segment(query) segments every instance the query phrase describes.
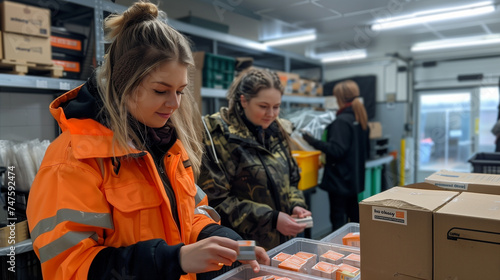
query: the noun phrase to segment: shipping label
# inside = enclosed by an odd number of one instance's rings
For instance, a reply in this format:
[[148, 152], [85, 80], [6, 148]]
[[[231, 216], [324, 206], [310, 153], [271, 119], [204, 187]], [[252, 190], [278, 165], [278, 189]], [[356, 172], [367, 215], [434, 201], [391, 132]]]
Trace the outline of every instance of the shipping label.
[[380, 221], [394, 223], [403, 225], [407, 225], [407, 211], [398, 209], [380, 207], [376, 206], [372, 206], [372, 219], [376, 221]]

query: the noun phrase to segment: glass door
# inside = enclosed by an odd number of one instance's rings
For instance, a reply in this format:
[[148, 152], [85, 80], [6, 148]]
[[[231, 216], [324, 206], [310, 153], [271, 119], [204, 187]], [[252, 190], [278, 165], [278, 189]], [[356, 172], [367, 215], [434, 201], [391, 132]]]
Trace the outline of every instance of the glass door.
[[480, 95], [479, 110], [479, 119], [476, 126], [478, 130], [476, 133], [478, 136], [477, 146], [474, 148], [478, 152], [495, 152], [495, 136], [491, 132], [492, 127], [493, 127], [497, 120], [498, 115], [499, 95], [499, 87], [481, 87], [479, 91]]
[[476, 115], [478, 110], [475, 105], [480, 103], [476, 101], [478, 95], [474, 93], [474, 89], [461, 89], [457, 90], [447, 90], [423, 91], [418, 93], [418, 110], [417, 121], [418, 127], [416, 141], [417, 149], [416, 160], [417, 182], [422, 182], [426, 177], [435, 172], [442, 169], [464, 172], [470, 172], [470, 165], [468, 161], [473, 152], [474, 140], [474, 130]]

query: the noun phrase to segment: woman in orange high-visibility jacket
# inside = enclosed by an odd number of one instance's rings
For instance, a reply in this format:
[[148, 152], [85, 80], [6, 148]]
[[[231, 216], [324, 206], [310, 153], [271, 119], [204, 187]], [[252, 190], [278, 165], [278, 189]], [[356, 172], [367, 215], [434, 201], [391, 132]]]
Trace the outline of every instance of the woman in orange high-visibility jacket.
[[[62, 133], [49, 147], [30, 191], [27, 213], [34, 250], [40, 260], [44, 279], [196, 279], [196, 274], [219, 270], [224, 265], [230, 267], [237, 260], [239, 236], [233, 231], [218, 224], [218, 214], [208, 206], [205, 194], [195, 184], [195, 173], [199, 172], [202, 154], [201, 131], [192, 120], [201, 120], [193, 98], [187, 89], [187, 68], [193, 66], [193, 59], [187, 40], [158, 17], [159, 11], [154, 4], [140, 2], [135, 4], [122, 14], [108, 18], [105, 24], [109, 31], [110, 47], [103, 64], [85, 84], [64, 94], [51, 103], [50, 110], [60, 125]], [[248, 261], [256, 271], [260, 268], [257, 262], [268, 264], [270, 260], [262, 248], [256, 247], [257, 261]]]

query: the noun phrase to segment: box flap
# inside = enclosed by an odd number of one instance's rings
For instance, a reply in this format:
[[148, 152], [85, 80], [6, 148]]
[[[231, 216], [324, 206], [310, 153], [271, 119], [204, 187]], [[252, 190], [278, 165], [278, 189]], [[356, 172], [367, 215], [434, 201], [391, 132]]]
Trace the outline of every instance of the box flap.
[[500, 195], [479, 194], [477, 193], [464, 192], [459, 195], [452, 200], [436, 212], [442, 214], [448, 214], [472, 217], [477, 217], [479, 218], [500, 221]]
[[360, 204], [364, 204], [392, 207], [402, 209], [428, 210], [430, 211], [434, 210], [450, 200], [458, 194], [458, 192], [448, 191], [437, 191], [431, 190], [413, 189], [401, 187], [393, 187], [393, 188], [365, 199]]
[[193, 57], [196, 69], [202, 70], [204, 65], [205, 52], [201, 51], [197, 51], [199, 52], [193, 52]]
[[487, 174], [477, 173], [467, 173], [457, 172], [445, 170], [441, 170], [434, 173], [425, 179], [425, 182], [444, 188], [456, 190], [467, 190], [469, 185], [473, 184], [475, 185], [479, 185], [498, 186], [500, 189], [500, 175]]

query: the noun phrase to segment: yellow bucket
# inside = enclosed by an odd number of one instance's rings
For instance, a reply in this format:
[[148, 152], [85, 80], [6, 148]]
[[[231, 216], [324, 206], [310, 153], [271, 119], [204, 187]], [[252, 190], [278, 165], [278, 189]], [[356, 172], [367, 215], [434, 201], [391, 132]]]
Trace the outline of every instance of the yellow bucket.
[[310, 188], [315, 187], [318, 183], [319, 157], [321, 153], [320, 151], [302, 151], [294, 150], [291, 155], [296, 159], [300, 172], [301, 178], [298, 185], [298, 190], [306, 190]]

